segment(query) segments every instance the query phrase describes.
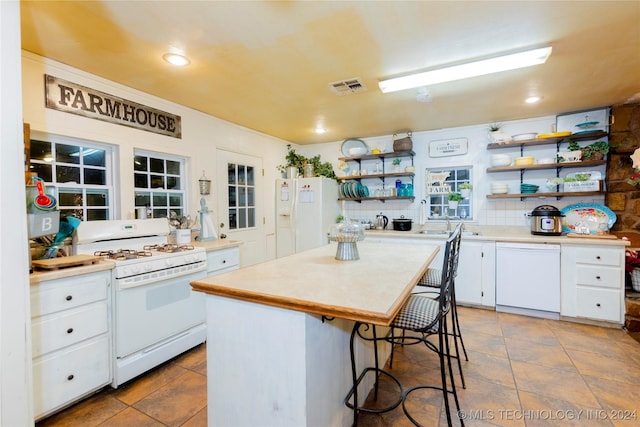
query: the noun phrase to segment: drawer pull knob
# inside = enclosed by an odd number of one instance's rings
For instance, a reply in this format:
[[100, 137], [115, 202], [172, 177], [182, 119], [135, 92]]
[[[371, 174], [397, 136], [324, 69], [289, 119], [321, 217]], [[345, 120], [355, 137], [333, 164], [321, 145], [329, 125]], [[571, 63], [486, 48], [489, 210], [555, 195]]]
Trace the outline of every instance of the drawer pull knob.
[[71, 301], [73, 297], [71, 296], [73, 295], [69, 295], [64, 298], [68, 301]]
[[596, 279], [599, 280], [602, 278], [600, 276], [596, 276]]
[[599, 260], [602, 258], [600, 256], [596, 256], [596, 259]]
[[226, 260], [222, 260], [222, 263], [225, 264], [226, 262]]
[[597, 307], [601, 307], [601, 304], [599, 303], [596, 304]]
[[69, 328], [65, 331], [69, 334], [71, 334], [74, 330], [73, 328]]
[[73, 374], [69, 374], [71, 375], [68, 375], [67, 380], [71, 381], [72, 380], [74, 379], [74, 375]]

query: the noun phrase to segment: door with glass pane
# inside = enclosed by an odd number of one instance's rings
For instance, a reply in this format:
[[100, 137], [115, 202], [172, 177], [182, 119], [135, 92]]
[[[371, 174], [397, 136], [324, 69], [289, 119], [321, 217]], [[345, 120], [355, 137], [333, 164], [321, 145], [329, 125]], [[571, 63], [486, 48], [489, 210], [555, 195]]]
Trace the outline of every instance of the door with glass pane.
[[256, 157], [231, 152], [223, 150], [217, 150], [217, 192], [214, 196], [217, 201], [218, 211], [219, 233], [224, 234], [230, 239], [243, 241], [244, 243], [241, 247], [241, 265], [246, 266], [264, 261], [266, 256], [266, 241], [264, 233], [262, 160]]

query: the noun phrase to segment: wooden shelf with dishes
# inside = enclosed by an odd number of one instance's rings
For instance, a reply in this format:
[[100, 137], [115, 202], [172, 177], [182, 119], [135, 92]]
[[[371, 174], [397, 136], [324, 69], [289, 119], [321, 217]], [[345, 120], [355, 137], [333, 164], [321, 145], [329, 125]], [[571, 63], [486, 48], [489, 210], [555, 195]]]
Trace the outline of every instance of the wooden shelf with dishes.
[[487, 173], [532, 170], [554, 169], [571, 168], [578, 168], [605, 165], [607, 160], [583, 160], [585, 161], [573, 162], [562, 162], [543, 164], [524, 165], [508, 166], [502, 166], [490, 167], [486, 169]]
[[[411, 162], [411, 166], [413, 169], [413, 159], [415, 155], [415, 151], [399, 151], [397, 152], [388, 152], [347, 157], [339, 157], [338, 160], [346, 162], [357, 162], [358, 166], [357, 173], [343, 176], [336, 177], [338, 181], [355, 181], [359, 182], [363, 180], [374, 179], [379, 179], [382, 183], [382, 189], [384, 190], [387, 178], [409, 178], [413, 188], [415, 174], [412, 168], [410, 172], [405, 171], [391, 172], [385, 172], [385, 159], [394, 158], [410, 158]], [[377, 196], [371, 195], [364, 197], [339, 197], [338, 201], [353, 201], [359, 203], [363, 201], [373, 201], [375, 200], [384, 202], [388, 200], [405, 200], [412, 201], [416, 198], [413, 195], [409, 196], [399, 196], [395, 195], [383, 196]], [[375, 173], [363, 172], [362, 161], [375, 161], [380, 161], [381, 172], [377, 167]]]
[[564, 142], [593, 140], [604, 137], [608, 137], [608, 133], [604, 131], [597, 131], [595, 132], [591, 132], [580, 134], [575, 134], [563, 137], [545, 138], [540, 138], [516, 141], [505, 143], [491, 143], [487, 145], [487, 150], [518, 147], [522, 149], [525, 146], [529, 146], [559, 144]]
[[573, 197], [596, 196], [600, 196], [606, 193], [603, 191], [589, 191], [587, 192], [553, 192], [531, 193], [524, 193], [496, 194], [492, 194], [486, 195], [487, 199], [507, 199], [518, 198], [522, 199], [529, 198], [542, 198], [553, 197], [557, 199], [564, 197]]

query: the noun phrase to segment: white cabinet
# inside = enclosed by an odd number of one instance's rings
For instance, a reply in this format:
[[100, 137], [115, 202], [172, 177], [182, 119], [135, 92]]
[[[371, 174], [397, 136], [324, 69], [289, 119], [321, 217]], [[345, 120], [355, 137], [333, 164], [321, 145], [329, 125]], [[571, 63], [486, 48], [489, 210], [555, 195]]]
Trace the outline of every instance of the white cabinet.
[[624, 247], [610, 247], [591, 245], [576, 245], [562, 244], [561, 303], [561, 315], [565, 316], [609, 321], [624, 324]]
[[34, 411], [35, 418], [39, 419], [103, 387], [111, 382], [109, 308], [110, 301], [109, 292], [111, 277], [111, 271], [102, 271], [73, 277], [42, 282], [31, 286]]
[[211, 250], [207, 252], [207, 275], [209, 276], [235, 270], [239, 268], [239, 246], [216, 250]]
[[[458, 303], [481, 306], [495, 307], [495, 241], [466, 240], [463, 236], [461, 243], [458, 267], [458, 272], [455, 283], [456, 298]], [[440, 250], [432, 262], [431, 267], [440, 269], [442, 267], [445, 239], [404, 238], [396, 236], [380, 236], [371, 237], [367, 236], [367, 240], [373, 240], [382, 242], [427, 245], [440, 245]]]

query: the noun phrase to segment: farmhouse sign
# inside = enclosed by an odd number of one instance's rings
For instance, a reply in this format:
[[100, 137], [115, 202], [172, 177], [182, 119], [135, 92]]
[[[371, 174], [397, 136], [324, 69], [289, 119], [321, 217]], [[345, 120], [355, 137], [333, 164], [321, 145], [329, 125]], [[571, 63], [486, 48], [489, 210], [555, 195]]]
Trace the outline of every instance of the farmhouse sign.
[[181, 117], [95, 90], [45, 74], [45, 95], [46, 107], [52, 109], [143, 130], [176, 138], [181, 138]]

